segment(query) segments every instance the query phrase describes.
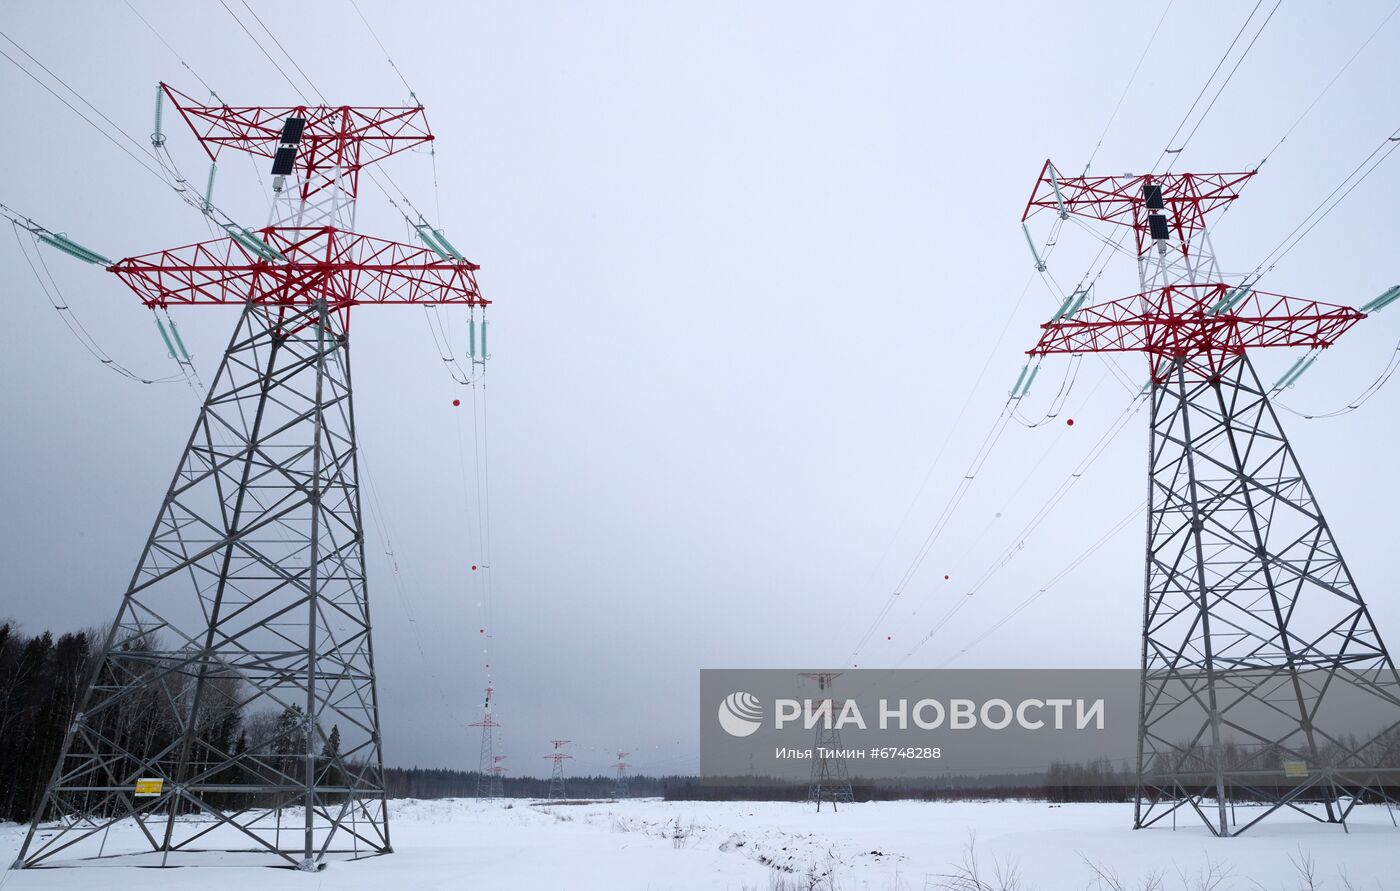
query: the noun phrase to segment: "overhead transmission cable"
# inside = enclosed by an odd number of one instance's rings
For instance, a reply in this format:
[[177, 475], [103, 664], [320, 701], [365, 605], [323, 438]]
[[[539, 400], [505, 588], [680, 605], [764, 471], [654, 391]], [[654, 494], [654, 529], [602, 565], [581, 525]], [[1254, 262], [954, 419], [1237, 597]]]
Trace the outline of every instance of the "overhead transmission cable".
[[131, 4], [130, 0], [122, 0], [127, 7], [176, 58], [180, 63], [210, 94], [214, 98], [223, 103], [223, 99], [218, 94], [200, 75], [141, 13]]
[[[1019, 310], [1034, 278], [1034, 274], [1027, 279], [1006, 318], [956, 416], [895, 529], [889, 538], [864, 585], [868, 586], [885, 561], [931, 479], [934, 471], [939, 467], [947, 448], [972, 402], [982, 381]], [[1014, 414], [1015, 403], [1027, 393], [1039, 369], [1038, 360], [1033, 370], [1028, 363], [1002, 411], [993, 422], [991, 431], [983, 443], [988, 454]], [[917, 555], [900, 582], [886, 598], [881, 608], [851, 653], [852, 659], [857, 655], [895, 605], [904, 586], [923, 562]], [[1056, 244], [1059, 226], [1057, 222], [1036, 254], [1038, 273], [1044, 275], [1043, 261], [1049, 258]], [[965, 477], [951, 497], [959, 503], [972, 482]], [[925, 545], [931, 547], [930, 537], [935, 542], [942, 529], [936, 524], [925, 540]], [[1062, 383], [1061, 392], [1066, 399], [1069, 389]], [[1066, 382], [1071, 388], [1074, 380], [1067, 375]], [[921, 547], [922, 554], [927, 555], [927, 548]], [[944, 513], [950, 510], [945, 504]]]
[[935, 623], [928, 631], [919, 637], [899, 662], [909, 659], [933, 638], [980, 591], [995, 573], [1008, 564], [1023, 547], [1025, 543], [1059, 505], [1127, 425], [1128, 421], [1135, 417], [1147, 398], [1147, 393], [1139, 393], [1110, 425], [1070, 473], [1049, 496], [1004, 549], [993, 559], [990, 565]]
[[[1400, 342], [1397, 342], [1395, 349], [1391, 353], [1383, 370], [1359, 395], [1347, 401], [1342, 408], [1317, 412], [1306, 412], [1293, 408], [1278, 398], [1271, 398], [1272, 403], [1290, 413], [1306, 420], [1335, 418], [1359, 409], [1388, 383], [1400, 364]], [[1279, 393], [1283, 388], [1276, 386], [1273, 392]]]
[[1003, 627], [1050, 590], [1069, 576], [1085, 562], [1136, 520], [1140, 520], [1143, 512], [1148, 506], [1145, 500], [1136, 505], [1083, 551], [1078, 554], [1040, 587], [980, 634], [968, 642], [937, 666], [942, 669]]
[[1165, 6], [1138, 59], [1128, 80], [1119, 96], [1101, 133], [1086, 162], [1084, 169], [1086, 175], [1104, 141], [1143, 65], [1164, 23], [1174, 4], [1175, 0], [1170, 0]]
[[23, 226], [14, 220], [10, 220], [18, 249], [34, 276], [35, 282], [64, 324], [83, 348], [103, 366], [130, 380], [143, 384], [158, 384], [179, 382], [185, 376], [181, 373], [160, 377], [150, 377], [136, 373], [111, 357], [82, 323], [61, 291], [41, 252], [38, 235], [26, 230], [33, 240], [33, 247], [36, 260], [31, 257], [19, 233]]
[[1255, 166], [1256, 170], [1262, 167], [1275, 152], [1307, 117], [1363, 52], [1400, 10], [1400, 3], [1396, 3], [1362, 43], [1285, 131], [1279, 139]]
[[1229, 46], [1184, 118], [1153, 166], [1154, 171], [1166, 155], [1173, 155], [1172, 159], [1163, 172], [1169, 172], [1211, 111], [1270, 22], [1283, 1], [1277, 0], [1242, 51], [1184, 140], [1174, 149], [1170, 147], [1210, 85], [1236, 45], [1244, 35], [1263, 1], [1259, 0]]

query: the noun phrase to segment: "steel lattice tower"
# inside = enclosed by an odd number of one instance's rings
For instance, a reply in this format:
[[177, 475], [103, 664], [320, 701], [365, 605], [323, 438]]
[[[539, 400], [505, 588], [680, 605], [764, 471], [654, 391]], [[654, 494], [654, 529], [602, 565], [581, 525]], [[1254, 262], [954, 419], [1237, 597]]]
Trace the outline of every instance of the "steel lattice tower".
[[[1133, 351], [1147, 354], [1151, 368], [1148, 520], [1135, 826], [1141, 829], [1188, 807], [1217, 835], [1236, 835], [1283, 806], [1342, 824], [1362, 795], [1383, 798], [1393, 777], [1400, 719], [1400, 679], [1246, 351], [1264, 347], [1326, 348], [1364, 315], [1355, 309], [1261, 292], [1249, 281], [1228, 282], [1219, 270], [1206, 228], [1206, 217], [1232, 202], [1253, 173], [1061, 178], [1047, 160], [1022, 220], [1042, 208], [1132, 227], [1136, 242], [1141, 294], [1081, 309], [1067, 300], [1029, 354]], [[1260, 812], [1240, 825], [1234, 820], [1234, 803], [1262, 804]], [[1355, 726], [1361, 713], [1370, 726]]]
[[[831, 719], [825, 722], [818, 720], [816, 724], [808, 800], [816, 803], [819, 813], [823, 801], [831, 801], [834, 811], [838, 802], [851, 803], [854, 799], [849, 777], [847, 760], [842, 752], [841, 736], [834, 721], [842, 702], [824, 697], [819, 704], [825, 703]], [[842, 672], [800, 672], [799, 677], [817, 680], [819, 692], [825, 693], [831, 689], [834, 680]]]
[[613, 789], [613, 797], [620, 799], [628, 796], [628, 778], [625, 771], [632, 765], [626, 764], [625, 759], [629, 752], [617, 751], [617, 762], [612, 765], [616, 773], [615, 783]]
[[[352, 231], [359, 173], [367, 166], [432, 139], [422, 108], [199, 106], [183, 94], [161, 87], [213, 160], [226, 150], [273, 159], [275, 201], [269, 224], [257, 232], [229, 227], [229, 237], [120, 261], [109, 268], [149, 306], [234, 305], [242, 310], [101, 653], [98, 672], [87, 689], [18, 860], [17, 868], [128, 854], [143, 866], [194, 863], [188, 852], [241, 850], [270, 856], [272, 863], [318, 870], [328, 858], [390, 853], [368, 594], [348, 329], [350, 307], [363, 303], [485, 305], [474, 280], [476, 266], [452, 254], [357, 235]], [[142, 850], [112, 852], [105, 830], [129, 818], [138, 821]]]
[[483, 720], [467, 725], [481, 728], [481, 737], [476, 798], [488, 798], [501, 797], [496, 790], [498, 777], [492, 774], [500, 759], [495, 755], [494, 744], [494, 728], [501, 726], [493, 717], [492, 708], [493, 687], [487, 686], [486, 691]]
[[487, 797], [492, 798], [499, 798], [504, 797], [503, 778], [506, 769], [500, 762], [506, 760], [508, 756], [502, 755], [495, 755], [493, 758], [493, 764], [490, 769], [491, 775], [491, 782]]
[[561, 752], [562, 747], [571, 741], [555, 739], [551, 741], [554, 749], [552, 753], [543, 757], [553, 762], [551, 777], [546, 798], [553, 800], [559, 800], [566, 797], [565, 785], [563, 773], [563, 760], [571, 760], [573, 756]]

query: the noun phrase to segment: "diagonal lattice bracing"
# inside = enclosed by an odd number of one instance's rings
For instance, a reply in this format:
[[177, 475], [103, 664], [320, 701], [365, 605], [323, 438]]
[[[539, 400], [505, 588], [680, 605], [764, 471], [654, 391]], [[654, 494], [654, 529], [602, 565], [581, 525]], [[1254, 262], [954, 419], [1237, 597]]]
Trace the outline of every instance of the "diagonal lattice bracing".
[[[1296, 807], [1321, 819], [1343, 821], [1357, 801], [1382, 796], [1400, 765], [1392, 760], [1400, 722], [1400, 680], [1249, 360], [1241, 355], [1213, 377], [1178, 361], [1174, 375], [1153, 387], [1147, 580], [1144, 627], [1138, 826], [1149, 826], [1184, 806], [1194, 810], [1219, 834], [1235, 834], [1281, 806]], [[1264, 807], [1241, 823], [1230, 804], [1237, 799]]]
[[[100, 673], [75, 723], [23, 855], [24, 865], [47, 865], [68, 859], [135, 852], [103, 850], [100, 842], [111, 824], [135, 817], [147, 856], [162, 864], [200, 846], [254, 851], [288, 865], [315, 867], [328, 857], [382, 853], [389, 847], [368, 607], [347, 337], [326, 304], [271, 311], [249, 302], [216, 375], [106, 643]], [[137, 780], [161, 780], [159, 794], [136, 797]]]
[[[122, 260], [108, 267], [150, 307], [239, 305], [241, 318], [195, 424], [64, 748], [16, 867], [132, 853], [143, 866], [228, 861], [230, 853], [316, 870], [328, 858], [390, 851], [363, 551], [364, 542], [348, 344], [349, 309], [359, 304], [485, 307], [470, 262], [425, 221], [413, 224], [423, 248], [361, 235], [353, 227], [358, 178], [363, 168], [432, 139], [422, 108], [201, 106], [163, 85], [157, 101], [170, 100], [214, 160], [226, 149], [273, 159], [272, 204], [268, 225], [255, 232], [206, 207], [228, 237]], [[134, 820], [139, 851], [108, 837], [109, 827]], [[215, 859], [186, 856], [197, 850], [221, 852]], [[158, 105], [153, 147], [162, 147]]]
[[[1392, 800], [1400, 789], [1400, 679], [1246, 352], [1279, 346], [1326, 350], [1365, 314], [1353, 308], [1264, 292], [1219, 270], [1206, 220], [1229, 205], [1254, 172], [1063, 178], [1047, 160], [1022, 219], [1044, 209], [1133, 228], [1140, 289], [1134, 296], [1083, 307], [1088, 292], [1076, 292], [1043, 328], [1032, 354], [1139, 351], [1149, 359], [1152, 408], [1136, 827], [1144, 827], [1184, 810], [1194, 811], [1215, 834], [1235, 835], [1282, 807], [1343, 824], [1357, 802]], [[1238, 805], [1259, 806], [1252, 816], [1237, 820]]]

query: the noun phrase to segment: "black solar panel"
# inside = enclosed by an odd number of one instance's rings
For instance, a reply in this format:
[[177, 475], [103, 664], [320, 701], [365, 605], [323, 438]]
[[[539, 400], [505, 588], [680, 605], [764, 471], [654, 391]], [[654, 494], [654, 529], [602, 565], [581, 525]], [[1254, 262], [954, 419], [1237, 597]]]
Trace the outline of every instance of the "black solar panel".
[[285, 121], [280, 140], [282, 144], [294, 145], [300, 142], [303, 132], [305, 124], [305, 120], [297, 117], [288, 117]]
[[1170, 233], [1165, 215], [1161, 214], [1149, 214], [1147, 219], [1151, 236], [1154, 240], [1166, 240], [1170, 238]]
[[295, 156], [296, 151], [295, 147], [288, 146], [279, 148], [276, 153], [272, 169], [272, 175], [278, 176], [291, 174], [294, 168]]
[[1157, 184], [1146, 184], [1143, 188], [1143, 192], [1147, 209], [1152, 210], [1160, 210], [1164, 208], [1161, 186]]

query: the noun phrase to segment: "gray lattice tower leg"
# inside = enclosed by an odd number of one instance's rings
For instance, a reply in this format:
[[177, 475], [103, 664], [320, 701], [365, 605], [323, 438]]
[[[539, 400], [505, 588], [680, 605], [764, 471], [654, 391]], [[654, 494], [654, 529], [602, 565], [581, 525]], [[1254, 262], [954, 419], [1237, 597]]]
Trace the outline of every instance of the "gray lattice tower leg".
[[838, 802], [853, 802], [853, 794], [849, 779], [847, 760], [842, 753], [841, 733], [833, 727], [828, 729], [819, 722], [816, 729], [810, 780], [808, 800], [816, 803], [819, 813], [822, 801], [831, 801], [834, 809]]
[[566, 793], [563, 772], [562, 761], [558, 759], [554, 759], [550, 783], [548, 789], [547, 797], [552, 800], [559, 800], [565, 798]]
[[[338, 317], [315, 308], [271, 310], [251, 304], [244, 309], [104, 646], [101, 658], [16, 866], [94, 856], [112, 824], [134, 817], [146, 862], [166, 864], [172, 854], [198, 850], [256, 850], [284, 864], [316, 869], [327, 857], [390, 852], [364, 555], [348, 345]], [[138, 777], [163, 780], [159, 795], [134, 797]], [[297, 827], [282, 825], [285, 808], [301, 808]]]
[[[493, 726], [488, 722], [482, 729], [479, 757], [479, 773], [476, 791], [476, 798], [494, 798], [494, 777], [492, 770], [496, 765], [494, 753]], [[488, 712], [488, 721], [490, 716]]]
[[[1236, 834], [1281, 807], [1291, 807], [1320, 820], [1344, 822], [1362, 794], [1382, 798], [1395, 782], [1400, 726], [1400, 678], [1248, 358], [1229, 358], [1217, 376], [1182, 359], [1153, 390], [1136, 826], [1142, 828], [1188, 806], [1218, 835]], [[1263, 804], [1257, 817], [1233, 826], [1233, 803]]]

